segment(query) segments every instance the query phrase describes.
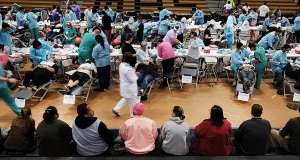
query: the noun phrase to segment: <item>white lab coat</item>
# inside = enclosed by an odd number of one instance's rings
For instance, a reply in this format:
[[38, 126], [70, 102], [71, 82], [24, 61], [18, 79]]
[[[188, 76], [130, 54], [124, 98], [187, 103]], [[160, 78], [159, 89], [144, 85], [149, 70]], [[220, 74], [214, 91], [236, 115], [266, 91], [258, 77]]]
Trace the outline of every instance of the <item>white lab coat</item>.
[[124, 62], [122, 63], [121, 63], [119, 67], [120, 83], [120, 95], [124, 98], [133, 98], [137, 97], [138, 88], [137, 87], [137, 80], [138, 78], [136, 74], [135, 75], [135, 71], [130, 65], [130, 64]]

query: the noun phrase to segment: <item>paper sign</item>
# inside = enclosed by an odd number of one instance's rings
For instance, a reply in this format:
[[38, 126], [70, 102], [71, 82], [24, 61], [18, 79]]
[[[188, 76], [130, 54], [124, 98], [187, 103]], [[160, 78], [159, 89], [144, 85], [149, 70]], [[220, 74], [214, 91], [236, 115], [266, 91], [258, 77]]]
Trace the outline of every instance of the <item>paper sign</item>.
[[15, 98], [15, 102], [18, 107], [20, 108], [24, 108], [25, 106], [25, 99], [23, 98]]
[[75, 95], [64, 95], [63, 104], [75, 104]]
[[300, 102], [300, 93], [294, 93], [293, 100], [294, 101]]
[[248, 93], [240, 92], [239, 92], [238, 96], [238, 100], [244, 101], [248, 102], [249, 98], [249, 94]]
[[182, 83], [192, 83], [192, 76], [190, 75], [182, 75]]

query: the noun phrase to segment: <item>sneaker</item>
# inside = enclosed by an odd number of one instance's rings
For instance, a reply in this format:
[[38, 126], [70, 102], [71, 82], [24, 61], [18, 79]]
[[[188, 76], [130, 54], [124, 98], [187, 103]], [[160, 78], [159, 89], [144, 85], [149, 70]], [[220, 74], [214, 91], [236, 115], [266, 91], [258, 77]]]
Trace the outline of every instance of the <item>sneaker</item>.
[[299, 107], [296, 103], [294, 106], [294, 110], [298, 110]]
[[144, 91], [144, 89], [141, 89], [139, 92], [140, 95], [143, 95]]
[[237, 84], [237, 82], [235, 80], [232, 85], [234, 88]]
[[294, 110], [294, 106], [289, 103], [287, 103], [287, 107]]
[[31, 89], [33, 92], [37, 92], [39, 90], [35, 87], [31, 87], [33, 88]]
[[18, 88], [22, 89], [26, 89], [26, 87], [24, 86], [18, 86]]
[[114, 111], [114, 109], [112, 109], [112, 111], [117, 117], [121, 116], [117, 113], [119, 112]]
[[64, 86], [66, 90], [66, 92], [70, 92], [71, 91], [70, 86]]

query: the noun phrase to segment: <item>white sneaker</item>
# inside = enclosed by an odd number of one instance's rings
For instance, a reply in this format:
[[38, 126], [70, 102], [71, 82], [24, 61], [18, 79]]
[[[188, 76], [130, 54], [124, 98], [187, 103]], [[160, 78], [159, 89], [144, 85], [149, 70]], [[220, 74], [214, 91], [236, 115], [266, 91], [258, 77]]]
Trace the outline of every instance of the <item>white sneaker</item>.
[[27, 88], [24, 86], [18, 86], [18, 88], [23, 89]]
[[141, 95], [144, 93], [144, 89], [141, 89], [139, 92], [140, 96]]
[[237, 82], [235, 80], [232, 85], [234, 88], [237, 84]]

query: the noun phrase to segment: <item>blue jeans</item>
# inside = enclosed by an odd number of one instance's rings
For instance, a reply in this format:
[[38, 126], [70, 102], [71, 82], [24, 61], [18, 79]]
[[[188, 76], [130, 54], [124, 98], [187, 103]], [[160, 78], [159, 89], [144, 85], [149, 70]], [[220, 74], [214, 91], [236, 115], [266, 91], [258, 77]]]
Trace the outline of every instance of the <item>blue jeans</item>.
[[51, 31], [49, 31], [46, 36], [51, 40], [57, 35], [59, 34], [59, 33]]
[[17, 106], [13, 97], [12, 96], [11, 92], [9, 88], [1, 88], [0, 97], [14, 112], [18, 117], [21, 113], [21, 109]]
[[[259, 16], [259, 21], [264, 21], [266, 17], [263, 17]], [[258, 22], [257, 23], [258, 25]]]
[[253, 81], [254, 79], [255, 78], [252, 70], [248, 70], [245, 69], [241, 70], [240, 75], [239, 75], [241, 80], [245, 81], [243, 82]]
[[138, 76], [137, 83], [142, 83], [141, 88], [142, 89], [144, 89], [145, 90], [150, 82], [155, 79], [154, 78], [153, 76], [149, 74], [144, 72], [145, 71], [140, 71], [139, 75]]

